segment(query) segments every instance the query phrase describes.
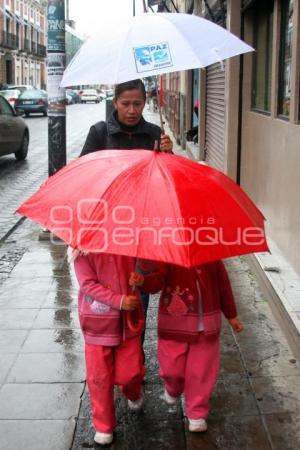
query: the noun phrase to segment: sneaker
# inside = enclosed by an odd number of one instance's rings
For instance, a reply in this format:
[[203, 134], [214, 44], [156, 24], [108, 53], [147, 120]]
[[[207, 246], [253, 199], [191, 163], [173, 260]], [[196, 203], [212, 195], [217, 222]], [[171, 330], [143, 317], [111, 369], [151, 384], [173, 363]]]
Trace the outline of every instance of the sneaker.
[[96, 431], [98, 432], [95, 433], [94, 440], [97, 444], [103, 445], [107, 445], [112, 443], [113, 439], [113, 434], [111, 433], [105, 433]]
[[174, 397], [169, 394], [165, 388], [164, 391], [163, 398], [165, 402], [169, 405], [175, 405], [176, 402], [178, 397]]
[[142, 409], [142, 408], [144, 404], [144, 395], [143, 391], [140, 397], [140, 398], [135, 401], [129, 400], [128, 398], [128, 406], [131, 411], [136, 412]]
[[207, 423], [205, 419], [201, 418], [199, 419], [188, 419], [189, 425], [189, 431], [192, 432], [203, 432], [207, 430]]

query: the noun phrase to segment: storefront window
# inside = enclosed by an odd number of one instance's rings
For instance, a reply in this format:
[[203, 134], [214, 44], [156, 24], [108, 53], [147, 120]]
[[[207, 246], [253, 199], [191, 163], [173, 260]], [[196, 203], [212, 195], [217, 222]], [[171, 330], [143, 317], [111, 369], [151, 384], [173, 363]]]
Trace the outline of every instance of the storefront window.
[[278, 107], [278, 114], [289, 117], [290, 111], [290, 100], [291, 86], [290, 82], [291, 72], [292, 44], [293, 20], [293, 0], [282, 1], [281, 8], [281, 28], [280, 51], [279, 75]]
[[254, 55], [252, 93], [252, 109], [263, 112], [270, 112], [271, 86], [272, 49], [273, 14], [273, 1], [264, 1], [256, 4], [254, 11], [254, 45], [255, 51]]

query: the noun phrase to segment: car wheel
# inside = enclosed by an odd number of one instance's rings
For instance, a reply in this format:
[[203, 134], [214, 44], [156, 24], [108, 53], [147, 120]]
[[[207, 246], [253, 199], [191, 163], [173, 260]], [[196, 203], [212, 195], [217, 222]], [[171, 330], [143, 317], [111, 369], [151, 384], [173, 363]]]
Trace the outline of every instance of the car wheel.
[[23, 136], [22, 142], [20, 148], [16, 153], [15, 151], [15, 156], [17, 160], [22, 161], [26, 159], [28, 153], [29, 141], [29, 136], [27, 132], [25, 132]]
[[47, 116], [47, 111], [45, 111], [47, 110], [43, 111], [43, 116]]
[[25, 116], [28, 118], [30, 114], [27, 112], [26, 111]]

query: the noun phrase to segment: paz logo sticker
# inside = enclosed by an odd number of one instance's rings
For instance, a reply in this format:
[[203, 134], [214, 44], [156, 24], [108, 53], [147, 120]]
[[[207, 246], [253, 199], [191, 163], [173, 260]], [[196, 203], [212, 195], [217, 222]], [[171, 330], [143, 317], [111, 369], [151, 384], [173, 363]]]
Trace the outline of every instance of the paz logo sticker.
[[137, 70], [137, 72], [145, 72], [161, 68], [173, 66], [172, 61], [168, 43], [164, 42], [163, 43], [153, 44], [145, 46], [139, 47], [134, 48], [134, 54]]

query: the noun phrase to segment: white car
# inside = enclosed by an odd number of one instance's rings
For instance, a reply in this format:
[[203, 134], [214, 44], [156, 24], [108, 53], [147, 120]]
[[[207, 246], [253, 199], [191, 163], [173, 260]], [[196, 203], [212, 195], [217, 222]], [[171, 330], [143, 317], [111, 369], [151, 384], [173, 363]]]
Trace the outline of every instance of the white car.
[[20, 91], [22, 93], [26, 90], [33, 90], [36, 88], [31, 85], [9, 85], [7, 89], [10, 90], [16, 90], [16, 89]]
[[1, 89], [0, 94], [7, 99], [11, 106], [15, 107], [15, 101], [17, 100], [21, 93], [21, 91], [16, 89], [11, 89], [7, 90], [2, 90]]
[[100, 100], [99, 99], [96, 89], [85, 89], [87, 90], [83, 90], [81, 94], [81, 101], [82, 103], [91, 102], [99, 103]]

